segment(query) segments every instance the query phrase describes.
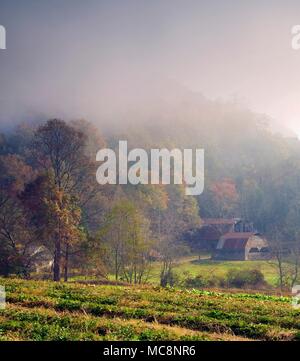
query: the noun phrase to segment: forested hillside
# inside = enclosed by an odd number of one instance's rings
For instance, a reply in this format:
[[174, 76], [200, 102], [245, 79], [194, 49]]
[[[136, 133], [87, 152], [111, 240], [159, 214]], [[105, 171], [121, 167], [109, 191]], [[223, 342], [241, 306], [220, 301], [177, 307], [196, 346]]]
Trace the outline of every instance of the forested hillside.
[[[1, 185], [0, 221], [1, 251], [0, 270], [3, 275], [18, 274], [27, 277], [40, 269], [37, 265], [53, 260], [53, 280], [68, 279], [70, 269], [79, 268], [86, 274], [91, 273], [103, 278], [112, 273], [116, 281], [120, 279], [130, 283], [142, 283], [147, 281], [152, 260], [158, 259], [162, 262], [161, 285], [171, 283], [173, 265], [177, 258], [189, 253], [189, 245], [184, 241], [186, 232], [191, 232], [201, 226], [201, 217], [241, 217], [255, 223], [255, 227], [266, 235], [273, 246], [276, 255], [281, 257], [281, 250], [287, 248], [295, 261], [299, 259], [299, 198], [298, 193], [300, 182], [298, 173], [300, 148], [297, 138], [288, 138], [272, 132], [270, 125], [265, 118], [235, 105], [209, 101], [201, 97], [188, 101], [183, 99], [171, 105], [163, 102], [150, 111], [146, 115], [137, 109], [129, 112], [117, 128], [113, 126], [102, 131], [100, 126], [84, 120], [67, 121], [54, 119], [46, 121], [22, 122], [12, 131], [3, 130], [0, 149]], [[174, 185], [100, 186], [96, 181], [95, 175], [97, 170], [96, 151], [105, 147], [116, 149], [120, 140], [128, 140], [129, 148], [141, 147], [147, 150], [154, 148], [203, 148], [205, 152], [205, 189], [203, 194], [197, 197], [186, 196], [183, 187]]]

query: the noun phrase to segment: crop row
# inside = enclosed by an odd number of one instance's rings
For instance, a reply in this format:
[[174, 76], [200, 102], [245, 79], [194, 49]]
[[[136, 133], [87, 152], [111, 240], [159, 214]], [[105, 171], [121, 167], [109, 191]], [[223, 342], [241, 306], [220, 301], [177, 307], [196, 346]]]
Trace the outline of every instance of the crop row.
[[[231, 294], [222, 294], [204, 291], [196, 292], [148, 287], [142, 288], [114, 286], [95, 286], [72, 284], [55, 284], [51, 282], [37, 282], [13, 280], [4, 280], [6, 283], [7, 301], [16, 307], [25, 307], [34, 313], [36, 309], [47, 308], [54, 312], [86, 315], [111, 320], [118, 318], [127, 321], [138, 320], [152, 327], [155, 325], [174, 326], [199, 332], [235, 335], [248, 338], [269, 340], [280, 339], [300, 339], [300, 312], [292, 308], [287, 299], [271, 296], [259, 295]], [[5, 310], [3, 316], [8, 316]]]

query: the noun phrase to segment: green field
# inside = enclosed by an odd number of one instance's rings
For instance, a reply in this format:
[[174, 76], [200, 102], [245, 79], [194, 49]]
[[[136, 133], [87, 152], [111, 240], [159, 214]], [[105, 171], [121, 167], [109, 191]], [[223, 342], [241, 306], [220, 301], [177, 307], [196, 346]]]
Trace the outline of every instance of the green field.
[[[277, 270], [275, 261], [213, 261], [207, 258], [204, 258], [200, 260], [198, 256], [188, 256], [180, 259], [175, 266], [174, 269], [181, 279], [183, 279], [189, 275], [193, 277], [200, 275], [206, 277], [217, 276], [224, 277], [230, 269], [248, 270], [255, 269], [260, 270], [264, 275], [266, 282], [272, 286], [276, 286], [278, 278]], [[161, 268], [161, 264], [157, 262], [152, 267], [149, 278], [149, 282], [156, 284], [159, 284], [159, 277]]]
[[0, 284], [5, 286], [7, 294], [7, 308], [0, 311], [0, 340], [238, 340], [247, 339], [270, 340], [298, 340], [300, 336], [300, 311], [292, 308], [290, 298], [255, 294], [231, 293], [220, 293], [205, 291], [165, 289], [153, 286], [134, 287], [122, 286], [85, 285], [76, 283], [56, 283], [49, 281], [31, 281], [0, 278]]
[[[190, 256], [182, 257], [176, 262], [173, 269], [178, 276], [180, 281], [184, 281], [188, 277], [193, 277], [201, 275], [205, 278], [218, 277], [225, 277], [228, 271], [233, 269], [242, 270], [254, 270], [252, 269], [260, 270], [263, 274], [267, 284], [273, 288], [278, 287], [278, 269], [274, 260], [266, 261], [213, 261], [206, 255], [202, 255], [200, 261], [198, 255], [192, 255]], [[149, 283], [153, 285], [160, 285], [160, 273], [163, 265], [159, 262], [154, 262], [151, 266], [146, 283]], [[70, 278], [74, 281], [89, 280], [94, 278], [91, 276], [74, 276]], [[109, 274], [108, 278], [112, 281], [116, 280], [113, 274]]]

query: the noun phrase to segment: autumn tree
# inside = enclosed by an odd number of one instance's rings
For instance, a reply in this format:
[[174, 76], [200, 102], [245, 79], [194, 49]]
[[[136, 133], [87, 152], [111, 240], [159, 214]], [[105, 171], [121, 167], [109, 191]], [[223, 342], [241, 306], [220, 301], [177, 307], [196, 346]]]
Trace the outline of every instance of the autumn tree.
[[104, 240], [107, 246], [109, 256], [111, 260], [111, 264], [114, 271], [116, 282], [122, 276], [128, 283], [141, 283], [148, 275], [150, 260], [149, 254], [153, 246], [149, 232], [149, 222], [134, 205], [134, 204], [124, 198], [116, 204], [108, 214], [104, 225], [99, 233], [99, 238]]
[[64, 282], [68, 281], [69, 259], [73, 252], [76, 252], [76, 247], [84, 237], [84, 232], [80, 229], [81, 211], [76, 202], [75, 198], [67, 194], [65, 194], [57, 189], [55, 189], [49, 199], [45, 198], [43, 200], [47, 212], [48, 224], [48, 230], [53, 234], [56, 241], [60, 239], [60, 244], [55, 244], [55, 252], [59, 252], [63, 254], [64, 258], [63, 262]]
[[212, 195], [212, 202], [213, 202], [212, 206], [214, 209], [215, 217], [225, 218], [228, 217], [234, 217], [236, 213], [238, 205], [239, 197], [235, 182], [231, 179], [227, 178], [220, 181], [213, 182], [213, 183], [209, 185], [209, 191]]
[[55, 259], [60, 258], [60, 263], [63, 267], [64, 273], [64, 280], [68, 281], [68, 274], [69, 260], [70, 256], [80, 252], [80, 242], [84, 240], [85, 236], [84, 230], [80, 228], [81, 216], [81, 211], [77, 204], [76, 197], [65, 193], [53, 184], [53, 180], [48, 176], [38, 176], [34, 181], [27, 184], [20, 197], [25, 208], [30, 227], [35, 230], [35, 238], [43, 241], [40, 242], [53, 253]]
[[61, 276], [62, 250], [64, 236], [62, 224], [62, 215], [57, 213], [67, 210], [66, 206], [60, 203], [64, 202], [70, 196], [78, 194], [84, 175], [84, 171], [89, 164], [89, 161], [84, 152], [85, 142], [85, 137], [83, 133], [71, 127], [61, 120], [55, 119], [48, 121], [46, 124], [39, 127], [34, 136], [31, 149], [39, 169], [46, 175], [49, 182], [53, 182], [50, 187], [54, 193], [48, 206], [48, 211], [53, 212], [53, 217], [49, 216], [56, 224], [48, 230], [53, 230], [51, 238], [55, 238], [54, 243], [55, 247], [53, 272], [55, 281], [59, 281]]
[[139, 284], [148, 279], [151, 264], [150, 251], [153, 247], [153, 242], [151, 239], [149, 229], [149, 222], [141, 213], [138, 209], [132, 208], [130, 213], [131, 213], [128, 224], [128, 237], [126, 241], [126, 245], [125, 252], [123, 256], [123, 272], [125, 280], [130, 283]]

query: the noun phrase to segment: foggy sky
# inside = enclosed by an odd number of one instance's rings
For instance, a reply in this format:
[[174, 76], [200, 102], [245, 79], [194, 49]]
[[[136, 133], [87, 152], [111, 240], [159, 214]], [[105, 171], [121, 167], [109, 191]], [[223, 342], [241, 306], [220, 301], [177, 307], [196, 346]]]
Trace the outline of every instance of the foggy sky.
[[7, 28], [7, 50], [0, 50], [0, 121], [2, 125], [18, 121], [28, 117], [44, 117], [84, 118], [101, 123], [113, 117], [124, 119], [127, 111], [136, 107], [147, 110], [161, 97], [171, 103], [193, 92], [198, 93], [212, 99], [234, 100], [256, 111], [274, 118], [283, 126], [287, 126], [300, 135], [300, 52], [291, 49], [291, 27], [300, 23], [300, 2], [293, 0], [286, 1], [266, 0], [239, 1], [233, 0], [84, 0], [0, 0], [0, 24]]

